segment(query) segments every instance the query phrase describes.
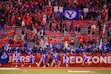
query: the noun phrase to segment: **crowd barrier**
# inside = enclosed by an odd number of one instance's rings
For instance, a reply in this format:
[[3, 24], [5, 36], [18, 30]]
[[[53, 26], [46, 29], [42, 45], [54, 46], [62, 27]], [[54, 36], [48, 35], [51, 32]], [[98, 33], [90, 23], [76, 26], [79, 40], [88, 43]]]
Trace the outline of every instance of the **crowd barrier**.
[[[61, 58], [61, 60], [56, 62], [58, 63], [57, 64], [59, 63], [57, 62], [60, 62], [60, 67], [64, 67], [67, 65], [63, 63], [65, 62], [64, 61], [67, 61], [68, 66], [71, 67], [82, 67], [80, 66], [89, 67], [111, 67], [111, 54], [102, 54], [104, 55], [98, 54], [93, 54], [95, 55], [90, 54], [86, 54], [86, 56], [85, 56], [81, 54], [67, 54], [67, 60], [64, 59], [63, 56], [65, 54], [60, 54]], [[27, 67], [31, 64], [30, 61], [30, 55], [25, 54], [21, 54], [20, 57], [20, 58], [22, 62], [20, 65], [20, 63], [16, 63], [16, 58], [15, 54], [9, 54], [9, 59], [8, 63], [2, 65], [1, 67], [14, 67], [16, 65], [20, 66], [22, 64], [25, 66], [23, 67]], [[39, 67], [42, 67], [42, 61], [41, 63], [42, 59], [41, 61], [42, 55], [40, 54], [34, 54], [34, 63], [32, 65], [33, 67], [37, 67], [37, 63], [40, 64]], [[51, 56], [52, 55], [48, 54], [45, 64], [47, 64], [49, 61]], [[48, 64], [53, 66], [56, 64], [51, 62]]]

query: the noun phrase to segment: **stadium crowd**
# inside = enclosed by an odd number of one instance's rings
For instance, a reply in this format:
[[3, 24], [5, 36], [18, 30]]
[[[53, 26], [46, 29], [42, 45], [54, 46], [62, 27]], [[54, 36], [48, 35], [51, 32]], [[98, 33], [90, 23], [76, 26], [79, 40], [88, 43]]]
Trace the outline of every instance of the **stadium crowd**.
[[[1, 55], [2, 55], [4, 51], [10, 53], [15, 53], [17, 50], [17, 53], [25, 53], [27, 54], [31, 52], [39, 54], [53, 53], [70, 53], [72, 54], [77, 53], [88, 52], [93, 54], [94, 53], [107, 53], [111, 52], [111, 22], [107, 24], [108, 21], [111, 21], [111, 1], [109, 0], [20, 0], [14, 1], [16, 0], [11, 0], [7, 2], [5, 2], [0, 4], [0, 32], [2, 35], [5, 34], [4, 38], [0, 40], [1, 48]], [[70, 20], [68, 25], [67, 22], [64, 18], [65, 18], [63, 10], [65, 9], [75, 10], [78, 9], [79, 11], [79, 15], [80, 13], [79, 19], [76, 21], [80, 20], [84, 21], [86, 20], [95, 21], [98, 23], [94, 25], [87, 25], [88, 32], [86, 36], [82, 36], [81, 33], [81, 26], [75, 25], [75, 22], [71, 21]], [[52, 38], [50, 35], [53, 31], [53, 33], [58, 33], [58, 35], [62, 35], [63, 38], [59, 41], [53, 40], [53, 38], [55, 38], [60, 37], [55, 35]], [[20, 26], [22, 30], [21, 33], [16, 31], [16, 27], [19, 26]], [[27, 44], [30, 42], [32, 42], [34, 43], [33, 47], [31, 47]], [[8, 29], [7, 27], [10, 27], [10, 32], [5, 32], [5, 28]], [[74, 36], [73, 34], [70, 38], [67, 34], [69, 31], [72, 35], [74, 32]], [[98, 34], [99, 35], [94, 34], [96, 33], [96, 28], [99, 27]], [[103, 30], [105, 24], [106, 24], [105, 33], [103, 32], [104, 28]], [[101, 43], [101, 39], [104, 40], [102, 46], [100, 45]], [[88, 10], [86, 13], [83, 8], [87, 8]], [[55, 11], [55, 6], [57, 7], [58, 11]], [[12, 35], [12, 37], [7, 37], [10, 35]], [[74, 48], [75, 44], [77, 44], [76, 49], [75, 46]], [[59, 8], [61, 8], [60, 12], [59, 9]], [[47, 34], [48, 32], [49, 34], [48, 36]], [[20, 39], [19, 37], [20, 34]]]

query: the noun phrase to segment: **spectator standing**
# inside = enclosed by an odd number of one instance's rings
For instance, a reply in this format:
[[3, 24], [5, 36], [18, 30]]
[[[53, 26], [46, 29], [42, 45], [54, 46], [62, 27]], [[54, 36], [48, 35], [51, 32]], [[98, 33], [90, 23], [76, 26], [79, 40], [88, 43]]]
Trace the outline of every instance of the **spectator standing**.
[[96, 25], [94, 24], [92, 25], [91, 26], [91, 31], [93, 35], [95, 34], [96, 30]]
[[3, 15], [0, 17], [0, 30], [4, 31], [4, 27], [6, 23], [5, 14], [1, 14]]
[[70, 32], [74, 32], [73, 22], [71, 22], [70, 27]]
[[75, 27], [75, 32], [76, 30], [75, 34], [76, 32], [76, 38], [79, 33], [80, 33], [81, 29], [78, 25]]

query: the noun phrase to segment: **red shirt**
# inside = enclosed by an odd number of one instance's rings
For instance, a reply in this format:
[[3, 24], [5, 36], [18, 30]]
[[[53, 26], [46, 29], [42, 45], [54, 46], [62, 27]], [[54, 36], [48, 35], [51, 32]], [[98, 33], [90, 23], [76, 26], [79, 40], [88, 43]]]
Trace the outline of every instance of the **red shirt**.
[[53, 39], [49, 38], [48, 37], [47, 43], [51, 44], [51, 40]]
[[41, 19], [42, 17], [40, 13], [38, 15], [38, 22], [41, 22]]
[[82, 44], [83, 43], [83, 39], [81, 38], [80, 37], [79, 43]]
[[92, 12], [94, 12], [94, 7], [91, 7], [90, 10]]
[[100, 38], [101, 37], [103, 36], [103, 32], [101, 31], [99, 31]]
[[29, 18], [25, 19], [25, 21], [26, 25], [30, 25], [30, 23], [31, 19]]
[[65, 35], [64, 38], [64, 42], [67, 41], [67, 37]]
[[56, 22], [56, 26], [60, 25], [58, 24], [60, 23]]
[[6, 39], [4, 40], [6, 43], [10, 41], [9, 40], [8, 38], [4, 38]]
[[37, 25], [33, 26], [36, 28], [34, 29], [39, 29], [39, 26]]
[[42, 21], [41, 24], [43, 26], [47, 25], [46, 24], [45, 21]]
[[108, 26], [107, 26], [106, 29], [108, 32], [110, 27]]
[[84, 41], [87, 39], [85, 35], [83, 38]]
[[20, 46], [22, 46], [23, 40], [20, 40]]
[[11, 21], [12, 24], [15, 24], [15, 18], [16, 17], [12, 16]]
[[79, 34], [77, 37], [79, 39], [83, 37]]

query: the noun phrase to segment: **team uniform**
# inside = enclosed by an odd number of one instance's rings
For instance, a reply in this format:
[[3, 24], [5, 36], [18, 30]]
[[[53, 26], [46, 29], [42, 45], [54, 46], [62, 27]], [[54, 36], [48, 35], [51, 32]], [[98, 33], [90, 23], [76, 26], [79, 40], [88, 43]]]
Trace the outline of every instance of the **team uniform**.
[[66, 66], [67, 68], [68, 66], [68, 62], [67, 61], [68, 59], [66, 54], [64, 54], [63, 57], [63, 62]]
[[20, 57], [20, 52], [19, 54], [16, 50], [16, 54], [14, 54], [13, 53], [13, 57], [15, 55], [16, 56], [16, 66], [14, 67], [18, 67], [17, 64], [23, 65], [22, 64]]
[[86, 63], [89, 65], [91, 64], [89, 63], [88, 62], [87, 56], [84, 52], [83, 54], [83, 60], [82, 65], [83, 67], [85, 62]]
[[32, 67], [31, 66], [34, 62], [34, 58], [33, 54], [30, 54], [30, 64], [32, 64], [28, 67]]
[[57, 61], [57, 54], [53, 54], [53, 57], [52, 55], [54, 63], [58, 62]]
[[42, 62], [44, 67], [45, 67], [46, 59], [46, 55], [44, 53], [42, 56]]
[[61, 58], [60, 53], [57, 58], [58, 63], [58, 67], [60, 67], [61, 62]]
[[20, 64], [21, 64], [20, 55], [20, 53], [16, 53], [16, 62]]
[[51, 66], [55, 65], [56, 68], [57, 64], [57, 54], [55, 52], [52, 56], [53, 62], [52, 60]]
[[63, 59], [63, 63], [66, 64], [67, 62], [67, 58], [66, 54], [64, 54]]

